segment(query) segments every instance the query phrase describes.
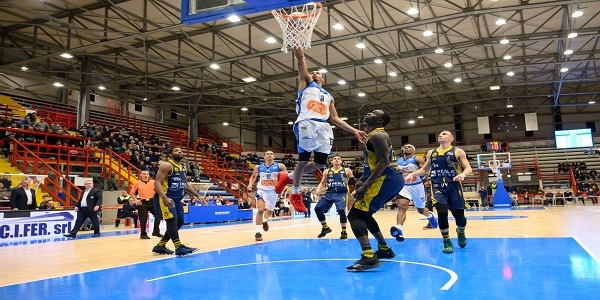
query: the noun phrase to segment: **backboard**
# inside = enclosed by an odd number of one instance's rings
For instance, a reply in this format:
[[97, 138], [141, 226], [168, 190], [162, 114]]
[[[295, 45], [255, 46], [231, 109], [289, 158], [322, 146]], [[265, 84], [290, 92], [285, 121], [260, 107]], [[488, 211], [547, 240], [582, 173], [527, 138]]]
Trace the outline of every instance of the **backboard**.
[[509, 152], [493, 152], [489, 153], [477, 154], [477, 168], [480, 170], [491, 170], [496, 167], [499, 169], [508, 169], [512, 167], [512, 163]]
[[279, 8], [301, 5], [316, 1], [304, 0], [181, 0], [181, 22], [189, 25], [227, 18], [233, 14], [239, 17], [244, 15], [266, 11]]

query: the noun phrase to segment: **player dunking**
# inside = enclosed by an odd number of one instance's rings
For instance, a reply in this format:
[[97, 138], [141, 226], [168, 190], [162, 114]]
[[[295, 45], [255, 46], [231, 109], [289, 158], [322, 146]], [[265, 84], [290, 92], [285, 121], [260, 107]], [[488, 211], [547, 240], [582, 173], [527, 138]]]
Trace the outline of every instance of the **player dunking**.
[[[404, 241], [403, 226], [406, 219], [406, 215], [410, 201], [412, 200], [419, 213], [427, 217], [432, 228], [437, 228], [437, 221], [434, 215], [426, 207], [426, 197], [423, 182], [420, 176], [412, 182], [405, 182], [404, 188], [400, 191], [400, 197], [395, 201], [398, 207], [397, 220], [397, 225], [391, 227], [390, 232], [392, 236], [396, 238], [397, 241]], [[406, 175], [419, 169], [425, 164], [425, 162], [422, 157], [414, 155], [416, 148], [410, 144], [406, 144], [403, 148], [403, 155], [399, 158], [397, 162], [400, 170]]]
[[442, 235], [444, 247], [443, 253], [453, 253], [453, 245], [449, 237], [448, 209], [455, 219], [458, 239], [458, 245], [462, 248], [466, 247], [467, 243], [465, 232], [467, 221], [464, 213], [465, 205], [462, 188], [462, 182], [472, 171], [469, 163], [466, 157], [465, 151], [451, 144], [454, 140], [454, 136], [450, 131], [444, 130], [438, 136], [439, 147], [428, 152], [426, 161], [422, 168], [406, 176], [407, 181], [414, 180], [417, 176], [424, 175], [429, 171], [431, 198], [434, 206], [437, 210], [440, 231]]
[[256, 193], [256, 201], [257, 213], [255, 219], [256, 228], [255, 241], [262, 241], [261, 227], [265, 232], [269, 230], [268, 219], [272, 216], [278, 196], [275, 192], [275, 185], [276, 185], [279, 172], [287, 172], [285, 164], [273, 162], [275, 157], [273, 151], [266, 151], [264, 155], [264, 163], [255, 166], [248, 184], [248, 190], [252, 190], [254, 184], [258, 178]]
[[[292, 48], [298, 63], [299, 76], [298, 97], [296, 103], [296, 111], [298, 116], [293, 128], [296, 136], [299, 156], [297, 165], [292, 173], [280, 172], [279, 179], [275, 189], [276, 193], [280, 194], [288, 183], [293, 183], [293, 191], [289, 199], [296, 211], [301, 212], [306, 211], [299, 188], [302, 175], [324, 167], [327, 161], [327, 157], [331, 151], [334, 139], [333, 132], [326, 120], [330, 119], [332, 123], [345, 130], [351, 132], [363, 143], [366, 139], [366, 133], [352, 127], [339, 117], [335, 108], [333, 96], [323, 88], [324, 79], [321, 73], [317, 71], [309, 72], [304, 57], [304, 50], [297, 48]], [[314, 162], [309, 162], [310, 156], [314, 151]]]

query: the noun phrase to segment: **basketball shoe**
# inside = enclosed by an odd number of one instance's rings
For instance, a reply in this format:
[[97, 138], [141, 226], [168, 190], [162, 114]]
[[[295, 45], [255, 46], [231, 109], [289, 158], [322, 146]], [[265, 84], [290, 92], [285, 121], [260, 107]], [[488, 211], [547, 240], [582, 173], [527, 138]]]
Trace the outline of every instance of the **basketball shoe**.
[[291, 184], [293, 181], [294, 180], [290, 179], [287, 172], [279, 172], [278, 175], [278, 181], [275, 187], [275, 191], [277, 194], [281, 194], [285, 188], [287, 184]]
[[178, 256], [184, 256], [192, 253], [198, 251], [198, 248], [194, 248], [185, 246], [186, 245], [181, 245], [175, 250], [175, 254]]
[[401, 229], [395, 226], [392, 226], [390, 229], [390, 234], [394, 237], [395, 237], [397, 241], [401, 242], [405, 240], [404, 239], [403, 233]]
[[258, 232], [255, 234], [255, 241], [260, 242], [258, 241], [263, 241], [262, 234]]
[[322, 230], [318, 236], [318, 238], [321, 238], [327, 236], [325, 235], [332, 232], [332, 229], [328, 227], [326, 228], [322, 228]]
[[438, 221], [432, 212], [430, 212], [430, 216], [428, 218], [430, 227], [433, 228], [437, 228], [438, 226]]
[[164, 246], [160, 246], [156, 245], [158, 246], [154, 246], [152, 250], [153, 253], [160, 254], [172, 255], [175, 252], [171, 250]]
[[379, 259], [390, 259], [395, 257], [396, 255], [390, 247], [388, 250], [385, 250], [379, 249], [375, 252], [375, 256]]
[[347, 267], [347, 271], [359, 271], [380, 267], [381, 265], [380, 261], [379, 260], [376, 256], [370, 258], [364, 257], [366, 256], [361, 256], [361, 259], [357, 261], [352, 265]]
[[443, 252], [446, 253], [453, 253], [453, 244], [451, 240], [449, 239], [444, 239], [443, 241], [444, 245]]
[[262, 227], [265, 232], [269, 231], [269, 226], [268, 222], [262, 222]]
[[302, 213], [307, 211], [307, 209], [302, 200], [303, 199], [302, 194], [298, 193], [294, 193], [292, 194], [291, 194], [289, 199], [294, 208], [296, 212], [300, 212]]
[[458, 238], [458, 244], [460, 247], [461, 248], [465, 248], [467, 244], [467, 240], [464, 229], [462, 230], [461, 230], [458, 228], [456, 228], [456, 230]]

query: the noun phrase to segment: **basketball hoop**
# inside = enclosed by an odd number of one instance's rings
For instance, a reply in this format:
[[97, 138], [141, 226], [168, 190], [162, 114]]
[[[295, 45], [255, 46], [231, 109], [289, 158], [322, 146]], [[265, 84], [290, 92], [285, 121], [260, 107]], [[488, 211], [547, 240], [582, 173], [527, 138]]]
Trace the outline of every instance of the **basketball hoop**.
[[294, 6], [288, 9], [282, 8], [270, 11], [278, 22], [283, 32], [283, 45], [281, 50], [286, 53], [288, 52], [288, 47], [295, 48], [307, 49], [311, 47], [311, 41], [312, 33], [322, 10], [322, 5], [319, 1], [312, 3], [308, 3], [301, 6]]

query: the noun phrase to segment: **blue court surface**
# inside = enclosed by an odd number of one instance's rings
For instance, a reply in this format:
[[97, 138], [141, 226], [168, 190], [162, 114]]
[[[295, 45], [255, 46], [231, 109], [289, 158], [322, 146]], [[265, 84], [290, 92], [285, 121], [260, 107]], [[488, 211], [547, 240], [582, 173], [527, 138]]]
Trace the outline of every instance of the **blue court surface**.
[[595, 294], [600, 284], [600, 266], [574, 238], [470, 238], [466, 249], [459, 248], [454, 238], [455, 254], [441, 253], [442, 244], [439, 238], [414, 238], [400, 243], [394, 240], [388, 240], [398, 257], [390, 260], [383, 260], [380, 268], [359, 272], [348, 272], [344, 269], [360, 257], [360, 247], [355, 240], [342, 241], [335, 239], [293, 239], [279, 240], [196, 254], [181, 258], [160, 256], [154, 261], [8, 286], [0, 287], [0, 299], [395, 299], [586, 299]]

